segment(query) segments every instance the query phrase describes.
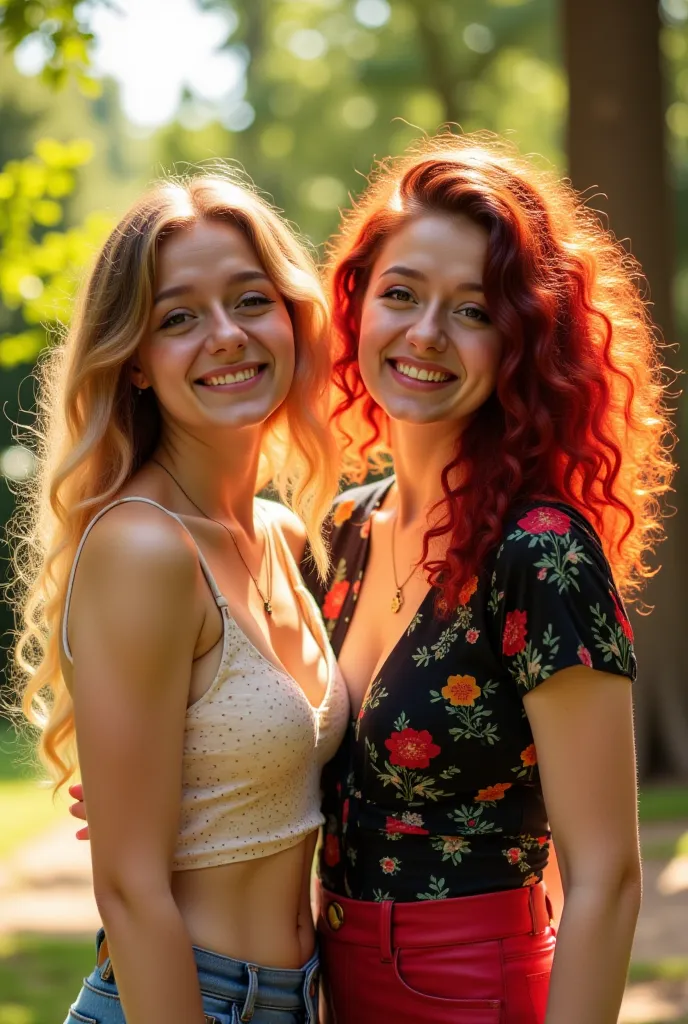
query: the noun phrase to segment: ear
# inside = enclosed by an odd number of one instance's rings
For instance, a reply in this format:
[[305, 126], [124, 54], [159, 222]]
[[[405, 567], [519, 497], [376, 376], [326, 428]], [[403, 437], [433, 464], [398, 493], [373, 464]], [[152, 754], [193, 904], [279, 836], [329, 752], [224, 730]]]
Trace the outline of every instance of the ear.
[[130, 368], [130, 378], [133, 385], [139, 389], [144, 390], [150, 387], [150, 383], [141, 368], [137, 364], [132, 364]]

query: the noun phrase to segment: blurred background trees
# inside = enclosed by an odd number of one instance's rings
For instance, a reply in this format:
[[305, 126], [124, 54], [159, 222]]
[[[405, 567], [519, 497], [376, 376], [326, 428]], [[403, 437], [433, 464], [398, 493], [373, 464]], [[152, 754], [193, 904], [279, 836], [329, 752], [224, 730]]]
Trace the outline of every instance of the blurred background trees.
[[[508, 131], [523, 150], [539, 154], [591, 195], [619, 238], [626, 239], [647, 272], [656, 317], [672, 347], [688, 331], [688, 0], [354, 0], [0, 0], [0, 208], [0, 394], [6, 414], [0, 425], [0, 471], [12, 482], [31, 472], [31, 454], [13, 441], [11, 425], [33, 402], [32, 368], [38, 354], [68, 319], [75, 282], [99, 240], [141, 186], [163, 171], [218, 159], [237, 159], [318, 247], [337, 226], [339, 212], [361, 188], [372, 163], [450, 120], [466, 130]], [[678, 510], [657, 560], [666, 564], [645, 597], [657, 609], [648, 619], [634, 616], [642, 668], [636, 694], [642, 773], [688, 778], [688, 659], [682, 635], [688, 620], [686, 475], [673, 501]], [[684, 433], [688, 412], [675, 382], [678, 433]], [[666, 350], [666, 363], [677, 372], [686, 358], [676, 346]], [[11, 510], [10, 491], [0, 491], [0, 518]]]

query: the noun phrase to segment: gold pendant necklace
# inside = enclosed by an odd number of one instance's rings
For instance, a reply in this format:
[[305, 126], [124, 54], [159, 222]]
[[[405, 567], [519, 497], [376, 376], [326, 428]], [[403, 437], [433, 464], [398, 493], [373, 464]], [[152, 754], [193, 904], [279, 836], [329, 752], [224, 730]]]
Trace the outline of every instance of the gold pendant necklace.
[[407, 584], [416, 571], [417, 566], [414, 565], [403, 583], [399, 584], [396, 573], [395, 556], [395, 534], [397, 518], [396, 512], [392, 527], [392, 566], [395, 588], [395, 593], [391, 602], [390, 608], [392, 613], [397, 614], [404, 604], [403, 589]]
[[[228, 532], [234, 544], [236, 550], [250, 577], [263, 603], [264, 611], [270, 617], [273, 611], [271, 603], [272, 591], [272, 557], [266, 558], [266, 567], [268, 587], [267, 596], [263, 593], [256, 579], [243, 556], [233, 532], [227, 525], [205, 513], [190, 497], [170, 470], [156, 459], [152, 457], [151, 461], [165, 471], [188, 501], [204, 518], [219, 525]], [[271, 543], [269, 531], [263, 522], [261, 516], [256, 512], [265, 533], [265, 554], [272, 553]]]

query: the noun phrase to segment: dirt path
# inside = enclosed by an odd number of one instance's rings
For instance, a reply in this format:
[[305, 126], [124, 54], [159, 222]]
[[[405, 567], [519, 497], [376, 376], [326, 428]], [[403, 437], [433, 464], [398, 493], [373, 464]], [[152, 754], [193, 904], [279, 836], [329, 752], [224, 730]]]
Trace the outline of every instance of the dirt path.
[[[41, 837], [22, 847], [10, 858], [0, 864], [0, 936], [18, 932], [32, 932], [91, 936], [100, 924], [92, 892], [88, 844], [75, 841], [75, 824], [69, 817]], [[635, 940], [633, 958], [636, 964], [646, 964], [680, 958], [688, 960], [688, 858], [677, 858], [672, 861], [648, 859], [645, 863], [644, 899]], [[628, 987], [618, 1024], [659, 1024], [688, 1018], [688, 980], [641, 981]], [[685, 829], [685, 824], [643, 826], [641, 834], [643, 847], [649, 850], [675, 841]]]

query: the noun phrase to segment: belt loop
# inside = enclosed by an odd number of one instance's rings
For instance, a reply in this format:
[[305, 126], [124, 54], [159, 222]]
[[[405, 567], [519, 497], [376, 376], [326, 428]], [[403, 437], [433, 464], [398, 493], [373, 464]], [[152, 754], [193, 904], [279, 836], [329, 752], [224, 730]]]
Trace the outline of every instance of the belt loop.
[[393, 962], [392, 930], [392, 919], [394, 900], [386, 900], [381, 903], [380, 924], [380, 958], [382, 963], [389, 963]]
[[243, 1024], [252, 1020], [254, 1012], [256, 999], [258, 988], [258, 966], [254, 964], [248, 963], [246, 965], [249, 975], [248, 989], [246, 999], [241, 1013], [240, 1020]]
[[535, 935], [538, 933], [536, 908], [535, 901], [535, 890], [536, 886], [531, 886], [529, 890], [529, 906], [531, 922], [531, 934]]

